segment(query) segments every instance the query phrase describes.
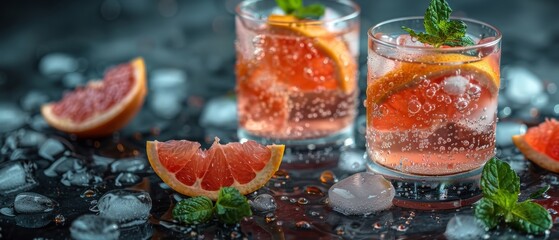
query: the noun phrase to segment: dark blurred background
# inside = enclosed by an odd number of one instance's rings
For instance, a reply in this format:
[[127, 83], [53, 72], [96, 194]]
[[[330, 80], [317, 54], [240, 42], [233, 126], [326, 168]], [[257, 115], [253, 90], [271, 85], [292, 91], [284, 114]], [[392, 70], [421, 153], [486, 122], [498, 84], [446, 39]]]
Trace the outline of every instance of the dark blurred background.
[[[239, 0], [101, 0], [92, 1], [48, 0], [38, 1], [23, 0], [0, 2], [0, 102], [27, 101], [26, 96], [33, 90], [45, 99], [57, 99], [63, 91], [84, 83], [89, 79], [99, 78], [107, 66], [128, 60], [136, 56], [142, 56], [146, 59], [150, 78], [150, 87], [157, 78], [172, 79], [180, 83], [185, 95], [194, 95], [203, 101], [214, 96], [232, 93], [234, 88], [234, 41], [235, 37], [234, 18], [234, 9]], [[475, 0], [449, 0], [455, 15], [474, 18], [494, 25], [503, 32], [502, 54], [503, 86], [516, 81], [512, 90], [500, 93], [505, 96], [510, 95], [507, 103], [521, 105], [529, 102], [541, 105], [553, 114], [559, 114], [559, 108], [556, 91], [559, 80], [559, 0], [495, 0], [491, 1]], [[381, 21], [404, 16], [423, 15], [429, 0], [359, 0], [362, 9], [361, 26], [361, 72], [360, 85], [365, 87], [366, 63], [366, 29]], [[42, 89], [62, 89], [57, 91], [46, 91]], [[547, 92], [546, 99], [538, 97]]]

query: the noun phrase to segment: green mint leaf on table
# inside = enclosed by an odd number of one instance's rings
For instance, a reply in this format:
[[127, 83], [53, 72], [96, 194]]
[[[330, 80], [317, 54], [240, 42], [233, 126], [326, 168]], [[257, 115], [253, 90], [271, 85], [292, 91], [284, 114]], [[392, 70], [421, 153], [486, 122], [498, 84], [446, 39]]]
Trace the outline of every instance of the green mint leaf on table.
[[424, 18], [424, 27], [427, 33], [416, 32], [412, 29], [408, 27], [402, 26], [402, 29], [418, 40], [423, 43], [432, 45], [437, 48], [443, 45], [452, 46], [450, 47], [474, 45], [474, 43], [472, 39], [466, 36], [467, 25], [463, 22], [458, 20], [450, 20], [450, 15], [452, 11], [446, 0], [431, 0], [430, 4], [425, 13]]
[[530, 199], [535, 199], [541, 197], [550, 189], [550, 185], [547, 185], [539, 189], [535, 192], [530, 195], [529, 198]]
[[304, 6], [302, 0], [276, 0], [277, 5], [286, 13], [284, 14], [293, 15], [300, 19], [318, 19], [325, 14], [325, 7], [321, 4], [312, 4]]
[[213, 217], [213, 202], [209, 198], [202, 196], [190, 198], [181, 201], [177, 203], [172, 212], [173, 218], [177, 220], [182, 223], [191, 225], [192, 224], [198, 224], [206, 222]]
[[241, 194], [237, 189], [230, 187], [226, 187], [220, 189], [217, 202], [216, 203], [216, 212], [219, 220], [227, 224], [234, 224], [238, 222], [244, 218], [252, 215], [252, 213], [246, 197]]
[[[553, 224], [551, 216], [545, 208], [533, 202], [529, 199], [523, 202], [518, 203], [518, 196], [520, 193], [520, 179], [508, 163], [493, 158], [487, 162], [482, 171], [481, 182], [482, 191], [485, 196], [475, 205], [475, 216], [479, 219], [490, 229], [496, 227], [499, 223], [504, 222], [520, 230], [530, 234], [539, 234], [551, 228]], [[544, 190], [539, 190], [534, 194], [541, 195], [548, 189], [544, 188]]]

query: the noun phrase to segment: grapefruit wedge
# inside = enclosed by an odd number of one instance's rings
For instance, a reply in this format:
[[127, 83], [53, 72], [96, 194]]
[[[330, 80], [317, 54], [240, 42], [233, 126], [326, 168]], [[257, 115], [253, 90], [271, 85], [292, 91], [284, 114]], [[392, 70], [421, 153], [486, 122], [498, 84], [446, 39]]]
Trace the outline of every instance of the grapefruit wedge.
[[547, 119], [546, 121], [535, 127], [530, 128], [524, 135], [516, 135], [512, 137], [514, 143], [517, 147], [525, 156], [527, 158], [541, 167], [553, 172], [559, 173], [559, 121], [552, 119]]
[[95, 137], [108, 135], [124, 127], [137, 113], [142, 107], [147, 90], [145, 65], [142, 58], [137, 58], [128, 63], [121, 64], [110, 69], [106, 72], [102, 81], [91, 81], [86, 86], [77, 88], [73, 91], [66, 94], [60, 101], [46, 104], [42, 106], [41, 112], [47, 123], [51, 126], [61, 131], [74, 134], [80, 137]]
[[241, 143], [236, 142], [223, 145], [219, 143], [217, 136], [212, 146], [206, 150], [202, 150], [199, 143], [185, 140], [171, 140], [166, 142], [148, 141], [146, 148], [148, 158], [152, 167], [159, 177], [174, 190], [188, 196], [205, 196], [216, 201], [220, 187], [234, 187], [239, 190], [241, 194], [245, 195], [262, 187], [273, 175], [278, 170], [283, 157], [284, 145], [272, 145], [264, 146], [252, 141]]

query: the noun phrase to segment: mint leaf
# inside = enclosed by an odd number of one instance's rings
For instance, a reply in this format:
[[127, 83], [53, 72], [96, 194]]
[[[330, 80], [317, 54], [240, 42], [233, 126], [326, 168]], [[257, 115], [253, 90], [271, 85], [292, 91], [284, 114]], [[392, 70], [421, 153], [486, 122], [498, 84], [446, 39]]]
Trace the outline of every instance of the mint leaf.
[[481, 220], [485, 225], [487, 228], [491, 229], [497, 226], [500, 220], [500, 215], [502, 214], [502, 210], [495, 204], [490, 200], [485, 198], [482, 199], [476, 203], [475, 208], [475, 217]]
[[485, 197], [491, 199], [502, 207], [509, 209], [514, 206], [518, 199], [518, 195], [520, 192], [520, 179], [512, 169], [508, 163], [493, 158], [487, 162], [482, 171], [481, 183], [482, 191]]
[[276, 0], [277, 5], [287, 14], [291, 14], [292, 13], [303, 6], [303, 4], [302, 0]]
[[197, 224], [206, 222], [212, 218], [213, 214], [213, 202], [208, 198], [204, 196], [199, 196], [191, 198], [182, 200], [176, 204], [172, 212], [174, 219], [185, 224]]
[[217, 215], [219, 220], [227, 224], [234, 224], [240, 221], [243, 217], [247, 217], [252, 215], [250, 207], [245, 196], [244, 196], [236, 189], [232, 187], [226, 187], [220, 189], [218, 199], [216, 205], [216, 209]]
[[529, 196], [529, 199], [535, 199], [541, 197], [550, 189], [550, 185], [547, 185], [539, 189], [533, 193]]
[[302, 0], [276, 0], [277, 5], [283, 10], [285, 14], [289, 15], [293, 15], [300, 19], [318, 19], [325, 14], [325, 7], [321, 4], [311, 4], [305, 7]]
[[323, 16], [325, 12], [325, 8], [323, 5], [319, 4], [312, 4], [307, 6], [298, 9], [294, 11], [294, 16], [300, 19], [318, 19], [322, 16]]
[[450, 20], [450, 15], [452, 11], [446, 0], [431, 0], [431, 1], [424, 15], [424, 27], [427, 33], [418, 33], [408, 27], [402, 26], [402, 29], [410, 34], [410, 36], [417, 38], [417, 40], [423, 43], [431, 45], [438, 48], [443, 45], [452, 46], [450, 47], [473, 45], [475, 44], [472, 39], [466, 36], [467, 25], [463, 22], [458, 20]]
[[538, 204], [534, 203], [530, 201], [525, 201], [518, 204], [512, 209], [511, 214], [512, 217], [508, 220], [518, 229], [520, 229], [530, 234], [538, 234], [543, 232], [549, 229], [553, 226], [552, 219], [548, 211], [544, 208]]

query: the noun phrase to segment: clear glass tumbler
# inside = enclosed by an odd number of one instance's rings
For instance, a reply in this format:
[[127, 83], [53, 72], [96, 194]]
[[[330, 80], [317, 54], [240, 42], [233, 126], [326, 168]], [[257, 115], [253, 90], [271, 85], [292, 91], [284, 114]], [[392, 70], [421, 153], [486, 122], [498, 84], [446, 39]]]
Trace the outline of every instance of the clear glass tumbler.
[[369, 29], [367, 93], [366, 107], [367, 111], [367, 148], [370, 159], [369, 169], [386, 176], [401, 186], [395, 203], [402, 205], [423, 208], [447, 208], [458, 207], [476, 200], [479, 194], [478, 182], [482, 166], [495, 155], [495, 142], [496, 114], [500, 81], [500, 51], [501, 33], [497, 29], [485, 23], [469, 19], [459, 19], [467, 24], [467, 35], [473, 39], [476, 44], [472, 46], [458, 47], [443, 46], [438, 48], [419, 42], [401, 29], [404, 25], [418, 31], [424, 31], [422, 17], [388, 20]]
[[326, 7], [325, 15], [318, 20], [298, 19], [290, 15], [286, 15], [276, 5], [275, 1], [265, 0], [251, 0], [242, 2], [237, 6], [236, 27], [237, 39], [236, 44], [237, 56], [236, 71], [239, 126], [238, 134], [241, 139], [251, 139], [266, 143], [281, 143], [291, 146], [314, 144], [321, 145], [342, 143], [352, 136], [352, 127], [356, 113], [358, 67], [357, 62], [359, 42], [359, 7], [351, 1], [333, 0], [307, 0], [305, 4], [321, 3]]

